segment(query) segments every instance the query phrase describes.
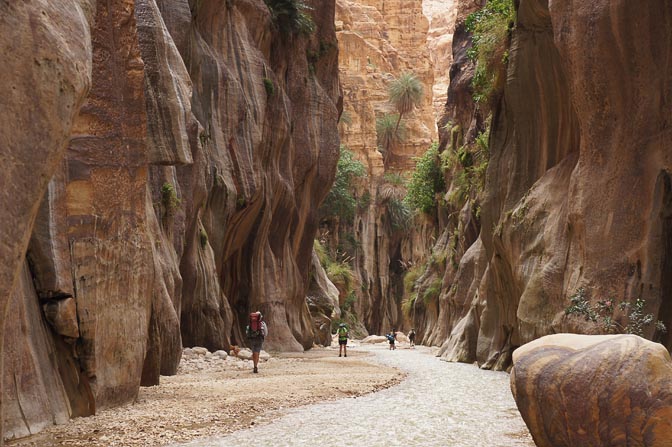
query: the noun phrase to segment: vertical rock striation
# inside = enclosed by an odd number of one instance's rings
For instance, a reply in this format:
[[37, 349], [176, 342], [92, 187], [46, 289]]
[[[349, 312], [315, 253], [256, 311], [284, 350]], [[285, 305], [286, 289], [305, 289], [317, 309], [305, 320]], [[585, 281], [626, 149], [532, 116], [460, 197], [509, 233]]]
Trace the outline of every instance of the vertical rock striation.
[[[669, 284], [669, 234], [670, 106], [672, 86], [672, 70], [667, 62], [672, 54], [672, 7], [662, 0], [641, 5], [627, 2], [596, 1], [589, 5], [570, 0], [554, 2], [524, 0], [517, 3], [517, 24], [511, 35], [506, 82], [502, 96], [494, 108], [489, 148], [491, 154], [480, 224], [480, 239], [486, 264], [478, 263], [479, 286], [451, 292], [452, 302], [475, 303], [469, 308], [444, 305], [445, 316], [431, 330], [453, 339], [444, 352], [450, 359], [457, 345], [464, 361], [478, 360], [484, 367], [507, 368], [513, 348], [544, 335], [560, 331], [595, 332], [604, 328], [565, 313], [570, 298], [581, 286], [590, 292], [589, 301], [613, 297], [617, 302], [644, 299], [646, 311], [670, 326]], [[473, 256], [465, 256], [460, 263], [460, 271], [472, 270]], [[617, 309], [612, 316], [622, 327], [629, 323], [625, 315]], [[646, 327], [647, 337], [660, 336], [669, 349], [669, 338]], [[457, 111], [449, 96], [447, 112]], [[454, 80], [462, 67], [453, 65]]]
[[[0, 150], [12, 163], [5, 177], [4, 208], [14, 210], [3, 227], [4, 259], [15, 259], [2, 270], [7, 295], [2, 309], [11, 312], [4, 329], [3, 407], [6, 439], [34, 433], [46, 425], [134, 399], [140, 386], [158, 383], [160, 374], [175, 374], [183, 345], [227, 349], [231, 343], [245, 344], [242, 331], [248, 311], [262, 310], [271, 328], [267, 349], [300, 350], [311, 347], [316, 337], [306, 300], [313, 240], [318, 224], [315, 212], [333, 178], [338, 153], [337, 110], [339, 94], [333, 2], [311, 9], [316, 31], [308, 35], [284, 30], [276, 25], [262, 0], [207, 1], [116, 0], [105, 2], [29, 2], [0, 6], [0, 47], [9, 64], [0, 73], [0, 108], [17, 118], [19, 125], [2, 127]], [[316, 60], [306, 56], [323, 48]]]
[[444, 112], [450, 80], [449, 71], [453, 58], [452, 45], [458, 9], [458, 0], [423, 0], [422, 5], [424, 14], [429, 21], [429, 27], [427, 35], [427, 45], [434, 70], [433, 97], [433, 105], [436, 121], [440, 120]]

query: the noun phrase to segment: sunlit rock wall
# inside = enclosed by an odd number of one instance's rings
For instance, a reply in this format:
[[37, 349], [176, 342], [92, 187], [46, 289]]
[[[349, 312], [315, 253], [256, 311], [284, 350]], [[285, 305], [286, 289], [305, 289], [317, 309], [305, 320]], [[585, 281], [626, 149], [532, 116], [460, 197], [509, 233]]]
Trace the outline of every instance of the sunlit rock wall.
[[[340, 71], [344, 100], [344, 116], [339, 127], [341, 140], [367, 168], [368, 180], [361, 185], [360, 196], [367, 195], [371, 199], [358, 209], [353, 227], [346, 230], [359, 243], [353, 261], [358, 284], [356, 310], [370, 332], [381, 333], [404, 324], [400, 309], [402, 292], [401, 282], [406, 265], [424, 257], [428, 249], [432, 227], [423, 227], [416, 233], [394, 231], [379, 198], [379, 188], [386, 172], [407, 173], [415, 167], [414, 158], [423, 154], [437, 137], [436, 125], [432, 107], [432, 88], [434, 81], [434, 73], [427, 45], [428, 20], [423, 14], [422, 1], [338, 0], [336, 4], [336, 22], [340, 54]], [[425, 87], [421, 107], [404, 117], [405, 141], [394, 148], [385, 168], [376, 140], [376, 119], [394, 111], [389, 102], [388, 87], [391, 81], [405, 71], [413, 71]]]
[[452, 50], [453, 36], [458, 9], [458, 0], [422, 0], [423, 11], [429, 22], [429, 27], [427, 37], [427, 44], [434, 71], [433, 96], [433, 107], [436, 121], [440, 120], [444, 112], [450, 80], [449, 71], [453, 59]]

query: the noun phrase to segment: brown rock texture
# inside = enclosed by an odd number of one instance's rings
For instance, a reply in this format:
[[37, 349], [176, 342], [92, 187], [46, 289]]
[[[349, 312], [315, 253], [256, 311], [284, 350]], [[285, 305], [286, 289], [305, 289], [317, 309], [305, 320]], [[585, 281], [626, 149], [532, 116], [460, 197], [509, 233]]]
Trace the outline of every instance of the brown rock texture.
[[439, 121], [444, 113], [450, 81], [449, 70], [453, 60], [452, 42], [457, 16], [459, 0], [423, 0], [422, 5], [424, 14], [430, 23], [427, 35], [427, 45], [434, 70], [433, 97], [433, 105], [435, 120]]
[[[432, 107], [432, 86], [434, 82], [434, 73], [427, 45], [428, 22], [420, 1], [338, 0], [336, 4], [336, 23], [340, 54], [339, 67], [344, 99], [344, 115], [339, 128], [342, 143], [350, 149], [366, 168], [367, 178], [360, 186], [359, 196], [369, 196], [368, 202], [358, 208], [353, 225], [345, 224], [341, 232], [350, 234], [358, 243], [358, 247], [353, 253], [353, 263], [357, 282], [355, 311], [370, 333], [379, 333], [402, 327], [403, 318], [400, 307], [404, 266], [426, 256], [434, 226], [422, 224], [419, 231], [406, 234], [391, 227], [390, 218], [379, 194], [386, 173], [403, 173], [412, 170], [415, 165], [414, 158], [423, 154], [437, 137], [436, 125]], [[413, 71], [422, 83], [424, 94], [421, 106], [412, 113], [404, 117], [406, 139], [393, 150], [386, 167], [377, 148], [376, 119], [394, 111], [389, 102], [388, 87], [391, 81], [405, 71]], [[329, 228], [329, 234], [339, 233], [337, 228]]]
[[[316, 336], [306, 300], [313, 240], [317, 225], [315, 211], [333, 179], [338, 152], [337, 107], [339, 96], [333, 1], [310, 10], [317, 29], [310, 35], [280, 31], [263, 0], [209, 1], [115, 0], [103, 2], [27, 2], [0, 5], [0, 51], [8, 62], [0, 72], [0, 109], [15, 117], [0, 129], [0, 149], [8, 162], [3, 195], [7, 221], [2, 227], [5, 265], [1, 273], [7, 293], [2, 309], [11, 310], [4, 326], [3, 412], [6, 438], [25, 436], [49, 424], [133, 400], [142, 384], [158, 384], [159, 375], [175, 374], [184, 345], [227, 350], [231, 343], [244, 344], [242, 332], [249, 310], [262, 310], [270, 326], [266, 349], [301, 350], [311, 347]], [[315, 61], [306, 57], [319, 48], [325, 48]]]
[[511, 388], [518, 407], [532, 435], [536, 445], [541, 447], [635, 445], [648, 446], [672, 446], [672, 430], [670, 415], [672, 411], [672, 397], [669, 392], [672, 381], [672, 361], [665, 347], [633, 335], [592, 336], [568, 334], [557, 334], [540, 338], [514, 351], [513, 358], [514, 364], [511, 376]]
[[424, 95], [421, 107], [405, 119], [406, 135], [405, 142], [395, 149], [390, 160], [390, 170], [410, 169], [414, 167], [413, 158], [425, 152], [431, 141], [437, 138], [435, 119], [432, 113], [432, 86], [434, 82], [434, 73], [427, 45], [428, 19], [423, 15], [422, 2], [403, 0], [338, 0], [336, 4], [336, 21], [340, 55], [339, 68], [344, 98], [344, 112], [351, 122], [342, 122], [340, 129], [342, 143], [356, 153], [369, 169], [371, 175], [380, 176], [383, 172], [382, 155], [377, 151], [376, 136], [376, 118], [394, 112], [389, 103], [388, 86], [391, 81], [405, 71], [413, 71], [423, 84]]
[[[591, 306], [602, 298], [612, 298], [617, 302], [645, 299], [645, 309], [670, 327], [672, 320], [669, 301], [670, 271], [670, 130], [669, 107], [672, 100], [672, 71], [666, 62], [672, 54], [672, 7], [662, 0], [639, 5], [629, 2], [596, 2], [523, 0], [517, 3], [517, 23], [511, 35], [506, 81], [501, 98], [493, 106], [492, 128], [489, 142], [490, 160], [479, 224], [484, 257], [464, 256], [458, 270], [473, 273], [478, 286], [461, 288], [460, 283], [444, 279], [441, 308], [444, 316], [427, 328], [432, 344], [443, 344], [449, 333], [452, 340], [464, 339], [458, 358], [477, 361], [485, 367], [504, 369], [510, 364], [512, 349], [546, 334], [568, 331], [590, 333], [600, 332], [600, 326], [565, 314], [570, 298], [580, 287], [587, 289]], [[447, 118], [473, 129], [478, 120], [464, 90], [448, 97]], [[468, 71], [463, 65], [453, 65], [450, 83], [466, 84]], [[668, 348], [672, 345], [668, 335], [654, 333], [653, 324], [645, 329], [646, 337], [659, 337]], [[454, 47], [455, 64], [459, 63], [462, 39], [458, 39], [459, 12]], [[625, 327], [629, 320], [617, 310], [612, 317]], [[469, 265], [478, 259], [485, 259], [486, 265]], [[456, 352], [452, 341], [444, 353]], [[443, 135], [442, 142], [449, 145], [450, 135]]]

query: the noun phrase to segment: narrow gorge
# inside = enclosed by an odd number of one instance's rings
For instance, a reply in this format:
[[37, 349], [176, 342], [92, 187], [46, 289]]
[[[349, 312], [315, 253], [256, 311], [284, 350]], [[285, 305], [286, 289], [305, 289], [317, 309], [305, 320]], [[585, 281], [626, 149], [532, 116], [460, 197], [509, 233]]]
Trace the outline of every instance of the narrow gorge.
[[443, 361], [477, 363], [484, 370], [511, 371], [514, 349], [552, 333], [635, 334], [672, 349], [672, 5], [668, 1], [558, 0], [28, 0], [20, 2], [0, 1], [0, 53], [6, 62], [0, 70], [0, 153], [4, 162], [0, 232], [2, 304], [0, 363], [2, 371], [0, 441], [28, 437], [51, 426], [134, 401], [140, 390], [178, 372], [184, 348], [203, 347], [212, 352], [249, 344], [244, 332], [249, 312], [260, 310], [271, 329], [263, 348], [274, 353], [299, 352], [330, 345], [337, 324], [347, 323], [352, 339], [415, 328], [417, 343], [432, 347]]

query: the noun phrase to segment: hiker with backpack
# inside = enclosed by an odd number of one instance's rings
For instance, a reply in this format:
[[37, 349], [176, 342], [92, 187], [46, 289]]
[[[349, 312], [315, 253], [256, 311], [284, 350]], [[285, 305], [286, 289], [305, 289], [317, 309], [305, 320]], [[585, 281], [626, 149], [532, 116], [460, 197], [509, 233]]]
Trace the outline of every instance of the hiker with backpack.
[[339, 343], [339, 358], [343, 352], [345, 358], [347, 356], [347, 343], [349, 336], [347, 325], [344, 323], [340, 323], [337, 331]]
[[396, 331], [394, 328], [390, 333], [386, 335], [387, 338], [389, 342], [389, 350], [396, 350], [395, 342], [396, 340]]
[[416, 334], [414, 328], [412, 328], [409, 333], [408, 336], [409, 340], [410, 348], [413, 348], [415, 345], [415, 338]]
[[252, 351], [252, 358], [254, 367], [253, 369], [253, 373], [258, 373], [258, 366], [259, 358], [264, 339], [268, 334], [268, 329], [261, 312], [257, 311], [250, 314], [249, 317], [249, 323], [246, 329], [246, 335]]

